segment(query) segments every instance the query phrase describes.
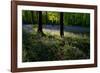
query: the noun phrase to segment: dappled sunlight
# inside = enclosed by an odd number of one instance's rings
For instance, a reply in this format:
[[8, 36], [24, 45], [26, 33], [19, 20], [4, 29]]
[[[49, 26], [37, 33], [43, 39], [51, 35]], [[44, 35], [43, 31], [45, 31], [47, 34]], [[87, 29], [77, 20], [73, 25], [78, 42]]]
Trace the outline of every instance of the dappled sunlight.
[[[36, 30], [38, 29], [35, 28], [32, 33], [26, 32], [27, 31], [23, 30], [23, 62], [27, 62], [40, 61], [48, 61], [63, 60], [69, 60], [84, 59], [89, 59], [90, 57], [90, 43], [89, 36], [85, 36], [81, 34], [82, 35], [78, 34], [80, 35], [70, 32], [64, 32], [64, 34], [65, 34], [63, 39], [60, 37], [59, 32], [60, 31], [55, 31], [51, 30], [43, 29], [43, 31], [45, 34], [45, 36], [40, 36], [37, 32]], [[86, 38], [87, 37], [89, 38]]]
[[48, 61], [65, 60], [72, 60], [85, 59], [89, 59], [90, 57], [90, 14], [88, 13], [77, 13], [65, 12], [61, 12], [43, 11], [35, 11], [23, 10], [22, 13], [22, 32], [22, 49], [23, 47], [22, 56], [22, 61], [25, 62], [43, 61]]

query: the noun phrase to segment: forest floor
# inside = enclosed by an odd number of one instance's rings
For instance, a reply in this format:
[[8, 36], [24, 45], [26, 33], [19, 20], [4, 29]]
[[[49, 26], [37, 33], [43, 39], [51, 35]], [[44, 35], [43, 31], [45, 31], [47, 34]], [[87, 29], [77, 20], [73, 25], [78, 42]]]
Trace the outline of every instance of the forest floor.
[[[81, 32], [75, 33], [74, 32], [76, 28], [77, 28], [77, 31], [81, 31], [78, 28], [78, 27], [72, 27], [75, 28], [71, 30], [73, 30], [73, 32], [65, 31], [64, 32], [64, 38], [61, 38], [57, 27], [51, 28], [49, 27], [47, 30], [47, 26], [44, 30], [43, 28], [43, 32], [44, 32], [46, 36], [42, 36], [38, 33], [37, 32], [37, 27], [35, 27], [31, 25], [23, 25], [23, 52], [22, 59], [23, 57], [23, 62], [27, 62], [40, 61], [48, 61], [63, 60], [72, 60], [85, 59], [89, 59], [90, 57], [90, 38], [89, 33], [85, 32], [84, 28], [79, 28], [83, 31]], [[58, 30], [54, 30], [54, 28], [56, 29]], [[84, 31], [84, 34], [83, 32]]]
[[[85, 27], [73, 26], [64, 26], [64, 31], [71, 32], [83, 32], [81, 33], [86, 32], [90, 32], [90, 29]], [[46, 30], [51, 32], [51, 30], [54, 31], [59, 31], [60, 29], [61, 28], [57, 25], [45, 25], [44, 24], [43, 29], [47, 29]], [[29, 24], [31, 25], [23, 25], [23, 28], [30, 32], [34, 31], [33, 30], [33, 25]]]

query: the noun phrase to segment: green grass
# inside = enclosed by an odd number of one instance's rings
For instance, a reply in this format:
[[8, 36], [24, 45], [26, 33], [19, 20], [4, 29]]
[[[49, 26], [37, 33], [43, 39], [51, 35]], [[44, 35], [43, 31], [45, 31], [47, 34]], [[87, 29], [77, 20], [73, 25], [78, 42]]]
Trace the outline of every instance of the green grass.
[[23, 31], [23, 42], [22, 40], [23, 46], [22, 57], [22, 61], [25, 62], [41, 61], [48, 61], [63, 60], [72, 60], [85, 59], [89, 59], [90, 57], [90, 40], [89, 35], [88, 35], [84, 33], [78, 33], [64, 32], [65, 35], [64, 38], [61, 38], [59, 34], [59, 32], [55, 31], [55, 35], [54, 33], [49, 33], [45, 30], [43, 30], [46, 35], [47, 36], [42, 36], [35, 31], [31, 33], [27, 32], [24, 29]]

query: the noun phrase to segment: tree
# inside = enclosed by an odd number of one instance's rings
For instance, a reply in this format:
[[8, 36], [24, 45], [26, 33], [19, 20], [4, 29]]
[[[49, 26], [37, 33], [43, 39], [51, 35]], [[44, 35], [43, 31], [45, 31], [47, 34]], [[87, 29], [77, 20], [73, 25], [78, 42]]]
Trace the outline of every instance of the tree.
[[33, 15], [34, 11], [31, 11], [31, 15], [32, 25], [34, 22], [34, 13]]
[[22, 14], [23, 16], [23, 24], [28, 24], [28, 11], [26, 11], [24, 10]]
[[63, 17], [63, 12], [60, 12], [60, 36], [63, 37], [64, 37], [64, 28]]
[[48, 24], [48, 15], [46, 10], [45, 14], [46, 12], [46, 24]]
[[41, 34], [42, 36], [46, 35], [43, 33], [42, 26], [42, 11], [38, 11], [38, 30], [37, 30], [39, 34]]
[[40, 11], [38, 11], [38, 32], [42, 33], [42, 12]]

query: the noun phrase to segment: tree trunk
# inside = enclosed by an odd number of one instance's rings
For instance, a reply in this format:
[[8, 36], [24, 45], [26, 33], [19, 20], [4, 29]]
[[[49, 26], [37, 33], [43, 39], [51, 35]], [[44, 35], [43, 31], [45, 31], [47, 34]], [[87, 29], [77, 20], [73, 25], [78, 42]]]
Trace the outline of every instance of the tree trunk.
[[26, 19], [25, 24], [29, 24], [28, 19], [28, 11], [25, 11], [25, 17]]
[[44, 32], [43, 34], [42, 25], [42, 11], [38, 11], [38, 15], [39, 13], [38, 18], [38, 30], [37, 31], [40, 35], [45, 36]]
[[64, 29], [63, 18], [63, 12], [60, 12], [60, 36], [63, 37], [64, 37]]
[[37, 13], [39, 14], [38, 17], [38, 32], [41, 33], [42, 33], [42, 12], [40, 11]]
[[34, 22], [34, 14], [33, 13], [35, 12], [31, 11], [31, 15], [32, 25]]

